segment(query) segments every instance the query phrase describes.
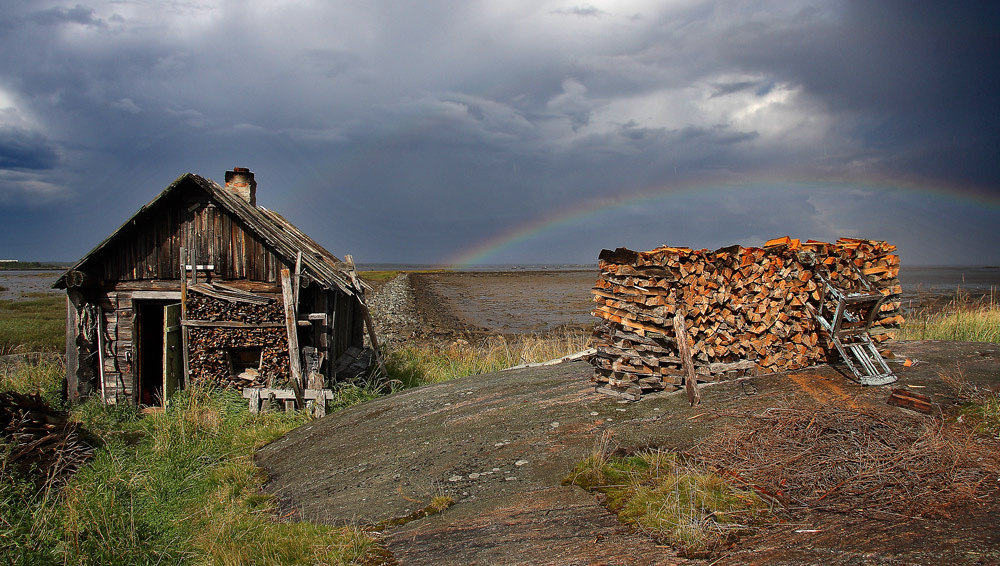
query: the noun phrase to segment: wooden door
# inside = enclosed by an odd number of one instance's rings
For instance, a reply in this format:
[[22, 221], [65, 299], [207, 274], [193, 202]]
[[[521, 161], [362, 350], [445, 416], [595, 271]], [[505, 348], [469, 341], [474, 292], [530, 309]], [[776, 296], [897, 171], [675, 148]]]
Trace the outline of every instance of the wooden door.
[[164, 305], [163, 352], [163, 385], [162, 392], [163, 406], [166, 407], [169, 397], [181, 386], [180, 379], [183, 366], [182, 337], [180, 321], [181, 303]]

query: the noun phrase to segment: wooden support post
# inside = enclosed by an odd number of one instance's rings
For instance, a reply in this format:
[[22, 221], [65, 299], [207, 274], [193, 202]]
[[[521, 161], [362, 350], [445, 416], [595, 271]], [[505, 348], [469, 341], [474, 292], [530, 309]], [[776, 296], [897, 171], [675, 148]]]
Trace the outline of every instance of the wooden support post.
[[349, 268], [349, 274], [358, 300], [362, 309], [365, 324], [375, 357], [377, 363], [383, 375], [388, 379], [388, 373], [385, 366], [375, 330], [374, 323], [367, 305], [363, 287], [358, 279], [352, 255], [347, 254], [344, 259]]
[[104, 320], [103, 309], [98, 305], [93, 305], [96, 312], [96, 327], [98, 355], [98, 368], [97, 375], [99, 382], [99, 386], [102, 404], [107, 404], [105, 385], [104, 366], [104, 342], [103, 338], [104, 330]]
[[296, 395], [296, 400], [300, 409], [304, 409], [305, 405], [302, 391], [303, 387], [302, 380], [302, 370], [297, 333], [297, 316], [296, 311], [297, 305], [293, 303], [294, 297], [290, 274], [288, 268], [283, 268], [280, 272], [282, 291], [282, 297], [284, 305], [286, 330], [288, 338], [288, 353], [292, 386]]
[[256, 388], [251, 388], [251, 394], [249, 400], [249, 410], [251, 414], [259, 414], [261, 407], [261, 399], [260, 390]]
[[190, 385], [189, 378], [190, 373], [189, 356], [189, 329], [184, 323], [186, 322], [187, 302], [187, 293], [186, 248], [180, 247], [180, 278], [181, 300], [181, 310], [180, 317], [182, 329], [182, 364], [183, 362], [182, 375], [183, 387], [187, 389]]
[[696, 378], [692, 353], [688, 344], [683, 310], [678, 308], [673, 319], [673, 323], [678, 350], [678, 354], [681, 361], [685, 382], [685, 387], [690, 405], [700, 404], [700, 393], [697, 387]]
[[80, 400], [79, 381], [78, 375], [79, 365], [79, 349], [77, 342], [79, 327], [77, 305], [81, 293], [72, 289], [67, 289], [65, 338], [66, 342], [66, 387], [65, 394], [67, 401], [76, 402]]
[[298, 250], [296, 259], [295, 268], [292, 281], [293, 297], [293, 303], [295, 307], [298, 313], [299, 298], [300, 294], [301, 276], [302, 256], [302, 252]]

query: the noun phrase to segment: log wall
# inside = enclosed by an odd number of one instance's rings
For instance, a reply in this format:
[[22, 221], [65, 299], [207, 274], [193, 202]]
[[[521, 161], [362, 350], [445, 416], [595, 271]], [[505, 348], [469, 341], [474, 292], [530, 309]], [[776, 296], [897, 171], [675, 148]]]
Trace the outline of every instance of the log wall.
[[699, 380], [715, 380], [747, 371], [772, 372], [795, 369], [826, 362], [832, 346], [812, 315], [822, 299], [823, 288], [814, 271], [822, 268], [838, 286], [853, 291], [861, 287], [852, 264], [887, 297], [870, 332], [876, 342], [886, 341], [903, 321], [900, 309], [899, 260], [894, 246], [878, 241], [842, 239], [833, 244], [809, 241], [805, 243], [787, 237], [771, 241], [763, 248], [730, 247], [714, 251], [664, 247], [643, 253], [621, 248], [600, 253], [600, 277], [592, 292], [597, 305], [592, 314], [600, 319], [594, 331], [594, 385], [605, 392], [635, 398], [647, 391], [679, 388], [684, 380], [672, 319], [680, 311], [687, 326], [687, 341], [692, 350]]

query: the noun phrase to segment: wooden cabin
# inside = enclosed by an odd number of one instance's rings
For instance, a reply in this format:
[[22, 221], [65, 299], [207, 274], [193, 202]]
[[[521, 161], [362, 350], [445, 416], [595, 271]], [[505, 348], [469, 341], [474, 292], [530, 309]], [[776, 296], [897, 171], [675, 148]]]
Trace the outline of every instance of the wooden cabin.
[[183, 174], [59, 278], [53, 287], [67, 290], [66, 396], [74, 402], [97, 395], [108, 403], [126, 402], [141, 406], [164, 406], [172, 393], [190, 383], [206, 382], [229, 388], [322, 389], [336, 382], [338, 369], [363, 349], [365, 320], [370, 321], [364, 301], [364, 284], [356, 277], [352, 260], [342, 262], [275, 212], [257, 206], [254, 174], [244, 167], [225, 172], [226, 187], [192, 173]]

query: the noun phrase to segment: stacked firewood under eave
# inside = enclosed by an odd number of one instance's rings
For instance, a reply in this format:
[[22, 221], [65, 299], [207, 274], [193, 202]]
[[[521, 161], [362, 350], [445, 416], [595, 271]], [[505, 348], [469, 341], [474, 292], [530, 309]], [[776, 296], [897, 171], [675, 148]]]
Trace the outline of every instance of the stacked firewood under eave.
[[824, 285], [815, 272], [820, 269], [836, 286], [851, 291], [860, 289], [860, 277], [867, 277], [887, 299], [881, 306], [870, 333], [875, 342], [885, 341], [904, 320], [900, 312], [899, 257], [892, 253], [896, 247], [883, 242], [842, 238], [833, 244], [782, 238], [770, 241], [761, 248], [726, 247], [715, 251], [662, 247], [643, 253], [620, 248], [614, 251], [604, 250], [600, 256], [600, 276], [592, 292], [597, 306], [592, 314], [601, 319], [594, 330], [594, 382], [599, 391], [635, 400], [644, 392], [680, 388], [684, 382], [672, 318], [681, 310], [698, 380], [713, 381], [738, 376], [750, 371], [768, 373], [810, 366], [826, 361], [832, 345], [813, 316], [824, 297]]
[[[288, 346], [283, 307], [279, 296], [263, 293], [248, 293], [216, 283], [210, 286], [205, 283], [191, 286], [186, 305], [187, 324], [189, 328], [190, 374], [192, 382], [212, 383], [220, 387], [241, 390], [245, 387], [269, 387], [283, 385], [289, 381]], [[228, 352], [247, 348], [260, 348], [260, 369], [235, 375]]]

